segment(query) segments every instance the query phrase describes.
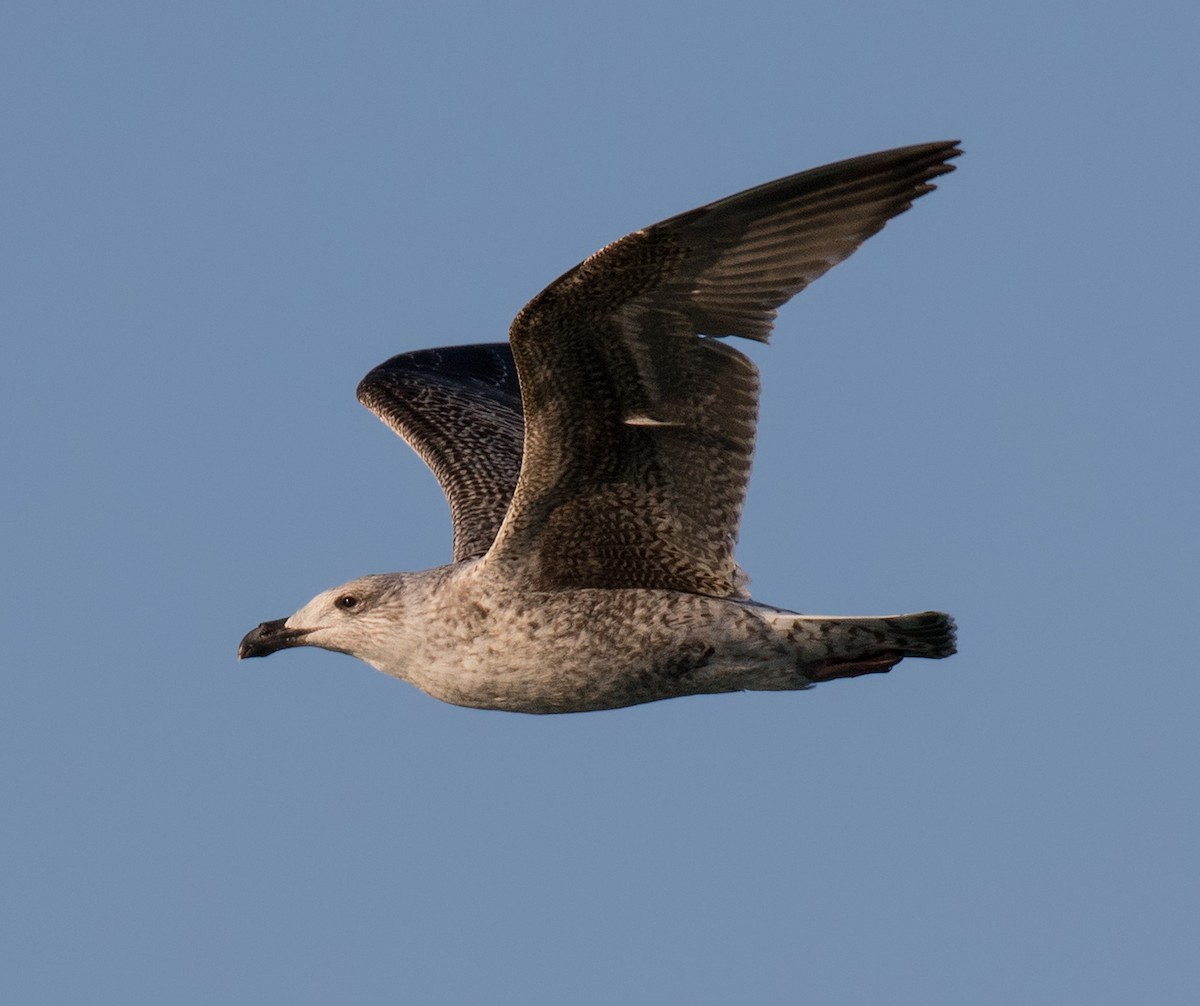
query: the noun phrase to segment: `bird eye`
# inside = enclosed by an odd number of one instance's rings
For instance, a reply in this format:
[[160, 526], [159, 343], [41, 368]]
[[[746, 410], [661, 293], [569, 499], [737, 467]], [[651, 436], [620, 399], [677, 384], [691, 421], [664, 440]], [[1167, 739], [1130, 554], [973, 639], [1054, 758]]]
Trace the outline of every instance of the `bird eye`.
[[344, 610], [352, 610], [358, 606], [359, 600], [357, 596], [350, 594], [346, 594], [339, 597], [336, 602], [336, 606]]

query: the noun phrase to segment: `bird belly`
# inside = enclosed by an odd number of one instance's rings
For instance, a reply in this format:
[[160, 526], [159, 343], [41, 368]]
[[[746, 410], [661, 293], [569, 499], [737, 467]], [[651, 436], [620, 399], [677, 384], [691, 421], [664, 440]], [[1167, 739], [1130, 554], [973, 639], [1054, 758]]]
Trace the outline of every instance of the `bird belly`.
[[419, 658], [408, 662], [404, 677], [436, 698], [459, 705], [534, 713], [573, 712], [616, 708], [678, 696], [752, 689], [798, 689], [811, 683], [800, 673], [797, 646], [760, 614], [758, 607], [736, 601], [668, 591], [583, 589], [522, 595], [518, 604], [510, 596], [484, 602], [476, 598], [450, 626], [443, 620], [435, 638], [426, 639]]

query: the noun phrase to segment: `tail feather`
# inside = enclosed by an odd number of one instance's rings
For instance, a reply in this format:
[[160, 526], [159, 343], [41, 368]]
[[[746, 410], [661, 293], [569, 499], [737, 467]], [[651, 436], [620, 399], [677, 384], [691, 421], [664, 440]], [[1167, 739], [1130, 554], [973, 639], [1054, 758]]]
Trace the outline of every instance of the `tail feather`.
[[761, 615], [784, 632], [789, 640], [801, 644], [809, 659], [856, 659], [888, 656], [939, 659], [956, 653], [956, 627], [953, 618], [946, 613], [934, 611], [886, 616], [809, 616], [778, 609], [765, 609]]
[[808, 663], [804, 668], [805, 675], [814, 682], [886, 672], [906, 657], [937, 659], [948, 657], [956, 652], [956, 628], [953, 619], [945, 613], [929, 611], [919, 613], [893, 616], [841, 618], [828, 620], [825, 632], [821, 634], [826, 647], [825, 655]]
[[944, 658], [956, 653], [956, 626], [952, 616], [933, 610], [920, 613], [885, 617], [877, 619], [863, 619], [863, 621], [881, 623], [890, 637], [886, 641], [886, 647], [905, 657], [921, 657], [935, 659]]

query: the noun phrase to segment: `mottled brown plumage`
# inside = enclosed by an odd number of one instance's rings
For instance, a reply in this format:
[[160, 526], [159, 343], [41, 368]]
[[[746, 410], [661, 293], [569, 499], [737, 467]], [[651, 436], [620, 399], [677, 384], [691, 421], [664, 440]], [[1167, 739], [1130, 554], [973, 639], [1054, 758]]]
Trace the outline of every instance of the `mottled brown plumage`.
[[490, 548], [510, 503], [520, 471], [524, 425], [516, 367], [506, 342], [430, 349], [398, 355], [371, 370], [358, 385], [358, 399], [412, 446], [437, 477], [450, 505], [453, 531], [453, 558], [456, 562], [481, 556]]
[[[939, 613], [859, 619], [815, 619], [749, 602], [733, 552], [754, 445], [759, 379], [753, 363], [718, 337], [767, 340], [778, 308], [927, 192], [960, 152], [953, 140], [886, 151], [803, 172], [684, 213], [616, 241], [557, 279], [518, 313], [508, 342], [405, 353], [374, 369], [360, 384], [359, 398], [413, 446], [442, 483], [454, 517], [454, 565], [421, 573], [369, 577], [324, 593], [289, 619], [265, 624], [242, 640], [241, 655], [253, 656], [300, 643], [347, 651], [450, 702], [540, 712], [603, 708], [700, 691], [805, 687], [815, 681], [887, 669], [904, 656], [943, 657], [953, 652], [953, 622]], [[635, 611], [642, 624], [622, 638], [624, 619]]]

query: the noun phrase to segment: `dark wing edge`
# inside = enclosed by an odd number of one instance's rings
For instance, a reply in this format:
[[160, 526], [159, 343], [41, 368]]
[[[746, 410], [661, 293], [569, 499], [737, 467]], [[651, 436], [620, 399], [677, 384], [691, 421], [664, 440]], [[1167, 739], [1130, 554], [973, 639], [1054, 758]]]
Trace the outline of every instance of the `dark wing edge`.
[[733, 552], [753, 451], [758, 385], [755, 367], [739, 351], [708, 336], [768, 340], [778, 307], [839, 262], [934, 187], [931, 180], [954, 169], [947, 162], [961, 154], [956, 141], [939, 141], [853, 158], [770, 182], [663, 221], [610, 244], [553, 282], [517, 315], [509, 334], [520, 377], [526, 424], [525, 459], [510, 510], [487, 561], [518, 563], [529, 582], [546, 587], [645, 587], [726, 596], [742, 594]]
[[888, 221], [911, 208], [915, 200], [936, 189], [933, 179], [956, 169], [948, 162], [962, 154], [956, 139], [894, 149], [837, 162], [761, 185], [654, 225], [645, 233], [665, 238], [686, 251], [680, 266], [648, 296], [650, 301], [672, 310], [682, 310], [694, 332], [714, 336], [737, 336], [765, 342], [769, 338], [777, 309], [883, 229]]
[[516, 366], [507, 342], [428, 349], [397, 355], [369, 371], [357, 388], [358, 400], [406, 441], [434, 473], [450, 506], [453, 531], [453, 560], [458, 561], [479, 557], [490, 548], [508, 507], [520, 473], [524, 424]]

